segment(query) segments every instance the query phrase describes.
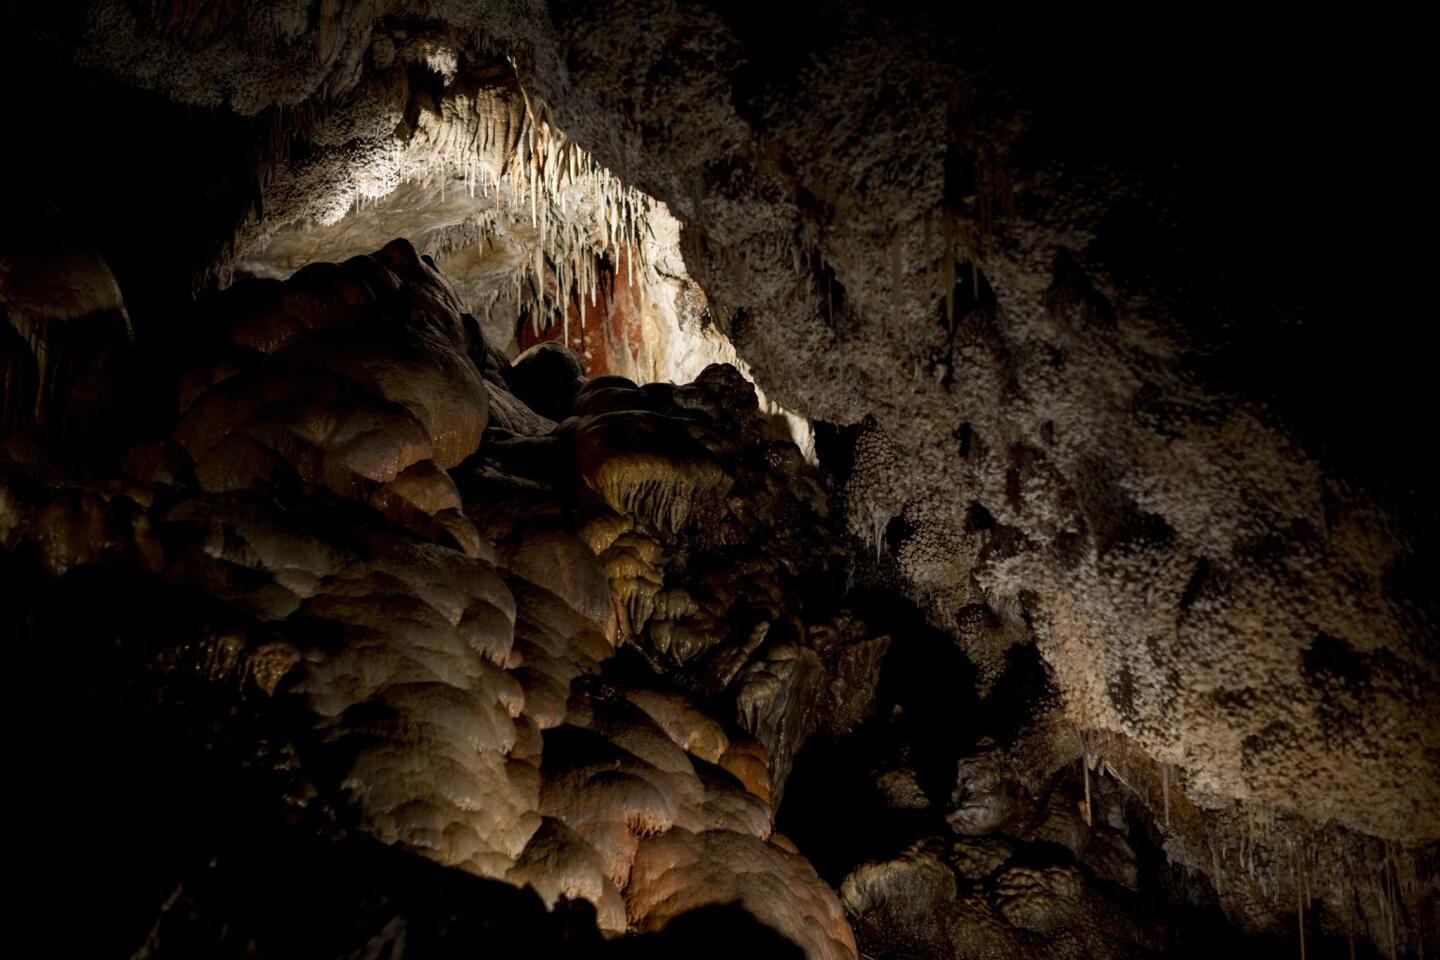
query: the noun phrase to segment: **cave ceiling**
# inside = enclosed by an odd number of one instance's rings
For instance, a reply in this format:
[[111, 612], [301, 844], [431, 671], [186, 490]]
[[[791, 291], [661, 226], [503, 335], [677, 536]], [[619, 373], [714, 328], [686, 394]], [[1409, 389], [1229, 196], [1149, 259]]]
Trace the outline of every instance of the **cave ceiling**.
[[[1440, 949], [1440, 680], [1434, 480], [1424, 426], [1434, 405], [1409, 208], [1426, 202], [1415, 40], [1268, 13], [1098, 11], [810, 1], [792, 3], [92, 0], [60, 6], [0, 1], [0, 74], [11, 119], [0, 241], [4, 624], [37, 672], [83, 661], [43, 702], [66, 714], [25, 756], [57, 784], [86, 778], [59, 744], [107, 710], [163, 804], [128, 788], [105, 829], [140, 822], [173, 853], [109, 915], [102, 940], [143, 957], [279, 942], [309, 921], [315, 956], [368, 947], [437, 956], [461, 943], [533, 942], [543, 950], [689, 949], [730, 928], [737, 952], [800, 950], [807, 958], [1197, 955], [1212, 917], [1249, 950], [1347, 944], [1390, 957]], [[334, 890], [305, 922], [244, 887], [276, 871]], [[199, 828], [195, 809], [223, 793], [225, 818], [279, 809], [251, 833]], [[433, 912], [470, 899], [484, 906], [438, 933]], [[182, 777], [168, 757], [207, 757]]]

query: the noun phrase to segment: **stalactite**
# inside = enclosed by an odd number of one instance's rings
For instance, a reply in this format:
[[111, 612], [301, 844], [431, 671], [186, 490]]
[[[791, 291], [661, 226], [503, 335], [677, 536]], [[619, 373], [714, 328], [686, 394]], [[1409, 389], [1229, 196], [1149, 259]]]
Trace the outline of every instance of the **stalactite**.
[[833, 272], [828, 272], [826, 276], [826, 304], [827, 322], [830, 326], [834, 327], [833, 302]]
[[1213, 874], [1211, 879], [1217, 895], [1222, 894], [1223, 876], [1222, 864], [1224, 848], [1217, 850], [1214, 837], [1210, 835], [1209, 829], [1207, 825], [1207, 844], [1210, 850]]
[[931, 211], [927, 208], [922, 215], [922, 260], [925, 282], [927, 290], [927, 295], [934, 290], [934, 274], [932, 266], [931, 237]]
[[1075, 732], [1081, 747], [1081, 763], [1084, 794], [1083, 804], [1080, 810], [1081, 817], [1087, 827], [1092, 825], [1093, 817], [1093, 810], [1090, 774], [1093, 764], [1092, 748], [1089, 737], [1084, 729], [1077, 726]]
[[1167, 828], [1171, 826], [1170, 815], [1169, 774], [1169, 764], [1160, 763], [1161, 772], [1162, 788], [1164, 811], [1164, 821]]
[[1305, 867], [1302, 859], [1303, 853], [1296, 851], [1292, 851], [1292, 878], [1295, 885], [1298, 937], [1300, 960], [1305, 960], [1306, 953], [1304, 912], [1305, 904]]

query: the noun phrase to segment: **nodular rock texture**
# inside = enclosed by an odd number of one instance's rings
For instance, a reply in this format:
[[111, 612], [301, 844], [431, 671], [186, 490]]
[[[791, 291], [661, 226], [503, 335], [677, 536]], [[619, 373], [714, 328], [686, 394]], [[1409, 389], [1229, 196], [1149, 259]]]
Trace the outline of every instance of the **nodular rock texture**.
[[[782, 806], [800, 783], [806, 745], [855, 743], [873, 765], [872, 800], [898, 816], [889, 847], [826, 870], [869, 950], [963, 956], [1057, 944], [1056, 955], [1120, 951], [1089, 881], [1145, 884], [1147, 849], [1191, 878], [1166, 895], [1220, 909], [1240, 931], [1358, 938], [1384, 953], [1432, 950], [1440, 795], [1434, 483], [1411, 421], [1434, 404], [1402, 281], [1422, 269], [1390, 220], [1392, 206], [1341, 199], [1414, 177], [1408, 41], [1352, 82], [1332, 65], [1375, 47], [1374, 27], [1161, 18], [1139, 44], [1122, 14], [809, 2], [781, 10], [629, 0], [510, 4], [94, 1], [70, 5], [1, 4], [4, 88], [28, 119], [0, 222], [0, 352], [6, 468], [0, 527], [18, 587], [5, 622], [28, 638], [93, 588], [125, 596], [114, 570], [166, 584], [154, 598], [178, 617], [131, 663], [184, 664], [238, 690], [287, 696], [277, 749], [345, 828], [482, 876], [526, 878], [549, 904], [579, 896], [618, 930], [630, 865], [652, 855], [678, 883], [715, 829], [748, 836], [774, 858], [743, 797]], [[595, 710], [617, 689], [700, 768], [679, 787], [658, 753], [571, 807], [546, 785], [545, 737], [618, 737]], [[926, 650], [984, 721], [944, 710], [926, 683], [885, 684], [901, 651]], [[851, 947], [818, 893], [772, 924], [813, 954]], [[619, 644], [646, 672], [586, 686]], [[556, 783], [585, 783], [592, 750], [576, 745]], [[1085, 831], [1044, 814], [1062, 786]], [[893, 597], [883, 617], [858, 599]], [[546, 337], [560, 345], [507, 360]]]

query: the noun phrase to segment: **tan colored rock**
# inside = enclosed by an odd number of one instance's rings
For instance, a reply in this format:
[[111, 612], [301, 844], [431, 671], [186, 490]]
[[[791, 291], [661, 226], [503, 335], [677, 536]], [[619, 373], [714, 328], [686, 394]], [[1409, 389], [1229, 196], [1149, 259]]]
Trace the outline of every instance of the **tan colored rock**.
[[719, 759], [718, 764], [737, 778], [748, 792], [769, 804], [771, 796], [771, 784], [769, 766], [769, 759], [763, 746], [756, 739], [730, 743]]
[[557, 819], [546, 817], [527, 845], [516, 865], [505, 875], [508, 882], [532, 887], [551, 908], [560, 897], [589, 900], [596, 908], [596, 921], [602, 931], [612, 934], [623, 933], [627, 927], [624, 902], [592, 846]]
[[683, 423], [665, 416], [628, 412], [600, 414], [578, 421], [573, 431], [577, 461], [584, 484], [616, 513], [644, 519], [660, 529], [679, 530], [692, 520], [696, 509], [703, 511], [722, 500], [732, 481], [708, 451], [693, 438]]
[[692, 832], [678, 829], [644, 840], [639, 847], [625, 899], [631, 926], [643, 932], [657, 931], [683, 912], [707, 905], [737, 902], [762, 922], [799, 945], [809, 960], [855, 960], [858, 950], [836, 897], [803, 859], [748, 836], [727, 831]]
[[686, 751], [711, 763], [720, 764], [730, 745], [729, 739], [720, 725], [697, 708], [686, 698], [676, 692], [626, 686], [622, 691], [624, 696], [642, 710], [670, 736], [672, 740]]

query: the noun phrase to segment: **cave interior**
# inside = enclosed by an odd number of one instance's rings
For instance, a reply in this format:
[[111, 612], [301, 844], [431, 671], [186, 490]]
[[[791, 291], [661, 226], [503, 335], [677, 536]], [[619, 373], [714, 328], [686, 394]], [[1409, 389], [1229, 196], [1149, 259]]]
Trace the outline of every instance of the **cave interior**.
[[141, 958], [743, 957], [867, 960], [1265, 956], [1397, 958], [1440, 954], [1440, 540], [1428, 423], [1436, 409], [1416, 230], [1431, 202], [1421, 26], [1396, 15], [1354, 19], [1215, 6], [1126, 11], [1068, 5], [699, 0], [0, 0], [0, 94], [10, 106], [0, 224], [0, 637], [19, 654], [9, 706], [19, 832], [14, 911], [26, 940], [56, 955]]

